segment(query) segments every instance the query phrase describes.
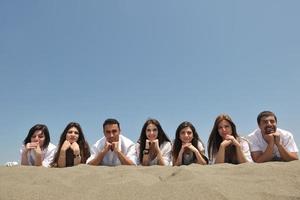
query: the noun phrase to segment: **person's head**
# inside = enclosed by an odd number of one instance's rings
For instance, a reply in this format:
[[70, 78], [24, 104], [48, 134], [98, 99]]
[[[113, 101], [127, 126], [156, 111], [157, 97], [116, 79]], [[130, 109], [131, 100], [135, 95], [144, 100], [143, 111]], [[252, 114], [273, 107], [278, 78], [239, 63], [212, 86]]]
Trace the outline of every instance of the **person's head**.
[[151, 140], [159, 139], [160, 144], [165, 141], [169, 141], [168, 137], [167, 136], [161, 126], [158, 120], [154, 119], [148, 119], [144, 124], [141, 131], [140, 137], [140, 141], [145, 141], [146, 139]]
[[235, 138], [239, 137], [238, 136], [236, 129], [236, 126], [232, 120], [229, 115], [225, 114], [220, 114], [215, 120], [214, 125], [209, 137], [208, 144], [208, 152], [210, 157], [212, 152], [213, 154], [217, 152], [222, 141], [225, 139], [226, 135], [231, 135]]
[[24, 146], [25, 145], [32, 142], [39, 143], [39, 146], [43, 149], [47, 148], [49, 144], [50, 140], [50, 136], [49, 131], [46, 125], [42, 124], [37, 124], [31, 128], [28, 133], [26, 137], [23, 142]]
[[79, 123], [75, 122], [70, 122], [65, 128], [61, 135], [60, 140], [60, 144], [64, 144], [62, 143], [66, 140], [70, 142], [71, 144], [75, 142], [80, 143], [81, 141], [85, 141], [84, 135], [81, 127]]
[[115, 119], [106, 119], [103, 124], [103, 129], [104, 135], [107, 141], [110, 142], [118, 142], [119, 140], [119, 136], [121, 131], [119, 122]]
[[264, 134], [268, 134], [276, 132], [277, 126], [277, 118], [275, 114], [273, 112], [269, 111], [264, 111], [260, 113], [259, 114], [257, 118], [257, 122], [260, 129], [263, 135]]
[[180, 124], [176, 130], [175, 138], [174, 142], [173, 153], [176, 159], [181, 148], [182, 144], [187, 143], [192, 143], [192, 145], [198, 149], [198, 140], [204, 146], [198, 135], [198, 134], [195, 128], [191, 122], [185, 121]]

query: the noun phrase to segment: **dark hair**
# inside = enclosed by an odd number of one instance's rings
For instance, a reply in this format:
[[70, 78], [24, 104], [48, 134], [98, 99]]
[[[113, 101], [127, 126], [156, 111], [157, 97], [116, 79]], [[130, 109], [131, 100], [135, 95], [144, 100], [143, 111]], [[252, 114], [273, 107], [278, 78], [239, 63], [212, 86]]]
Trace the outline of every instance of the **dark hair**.
[[[221, 144], [223, 140], [218, 131], [218, 126], [221, 121], [226, 120], [231, 126], [232, 131], [232, 135], [234, 138], [238, 138], [239, 137], [236, 130], [236, 126], [232, 120], [229, 115], [225, 114], [220, 114], [215, 120], [214, 125], [209, 137], [208, 144], [208, 155], [210, 160], [214, 154], [215, 155], [218, 152], [220, 145]], [[232, 144], [229, 149], [228, 147], [225, 151], [227, 150], [225, 158], [225, 162], [231, 163], [235, 163], [236, 157], [236, 149]]]
[[[181, 123], [176, 130], [175, 138], [173, 148], [173, 159], [176, 160], [178, 156], [180, 150], [182, 146], [182, 142], [180, 139], [180, 134], [181, 130], [187, 127], [191, 128], [191, 129], [193, 133], [193, 138], [191, 142], [194, 147], [198, 149], [198, 150], [201, 154], [204, 159], [207, 160], [207, 159], [204, 154], [205, 153], [201, 151], [198, 146], [198, 142], [200, 142], [204, 149], [204, 144], [203, 143], [200, 139], [196, 130], [192, 123], [188, 122], [189, 121], [185, 121]], [[202, 150], [204, 151], [206, 150]], [[195, 158], [195, 155], [194, 156]]]
[[257, 122], [259, 126], [260, 122], [260, 121], [263, 117], [274, 116], [276, 122], [277, 122], [277, 118], [275, 114], [273, 112], [269, 111], [264, 111], [260, 113], [259, 114], [257, 117]]
[[159, 143], [159, 145], [165, 142], [166, 141], [170, 142], [169, 138], [167, 136], [161, 126], [158, 120], [154, 119], [148, 119], [144, 124], [142, 128], [138, 142], [140, 145], [140, 158], [139, 158], [141, 163], [142, 163], [143, 157], [143, 151], [145, 148], [146, 140], [147, 138], [146, 134], [146, 130], [148, 125], [153, 124], [157, 127], [158, 131], [158, 136], [157, 136]]
[[[86, 140], [85, 139], [82, 129], [79, 123], [74, 122], [70, 122], [65, 128], [60, 137], [60, 139], [57, 150], [54, 156], [53, 162], [52, 162], [51, 166], [57, 166], [57, 164], [61, 148], [66, 139], [66, 137], [68, 130], [74, 127], [78, 130], [79, 136], [77, 142], [79, 146], [80, 149], [81, 163], [86, 163], [86, 161], [90, 155], [90, 151], [89, 146]], [[66, 152], [66, 166], [73, 166], [74, 164], [74, 152], [70, 149], [69, 148]]]
[[45, 140], [43, 146], [41, 148], [43, 149], [47, 148], [50, 142], [50, 136], [49, 131], [47, 126], [43, 124], [37, 124], [33, 126], [29, 131], [26, 137], [23, 142], [24, 145], [26, 145], [26, 144], [31, 142], [31, 138], [33, 134], [34, 134], [36, 130], [37, 131], [41, 130], [43, 133], [45, 137]]
[[106, 125], [108, 125], [117, 124], [120, 130], [120, 125], [118, 121], [118, 120], [111, 118], [107, 119], [106, 119], [103, 124], [103, 131]]

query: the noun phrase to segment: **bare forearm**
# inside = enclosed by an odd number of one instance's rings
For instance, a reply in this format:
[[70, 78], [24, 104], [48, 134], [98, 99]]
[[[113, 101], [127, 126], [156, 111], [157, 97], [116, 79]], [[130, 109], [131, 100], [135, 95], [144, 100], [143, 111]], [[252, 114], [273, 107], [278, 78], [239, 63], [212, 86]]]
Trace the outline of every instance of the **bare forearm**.
[[278, 150], [283, 161], [287, 161], [298, 160], [298, 157], [296, 153], [288, 152], [285, 148], [285, 147], [280, 144], [277, 144]]
[[225, 161], [225, 150], [221, 145], [216, 155], [215, 163], [217, 164], [221, 163], [224, 163]]
[[239, 163], [244, 163], [248, 162], [241, 148], [242, 147], [236, 147], [237, 153], [237, 158]]
[[102, 151], [98, 153], [95, 158], [88, 162], [89, 165], [96, 165], [94, 166], [100, 165], [106, 153], [106, 151]]
[[23, 151], [21, 157], [21, 165], [29, 165], [27, 155], [27, 151]]
[[119, 151], [117, 152], [116, 152], [120, 161], [122, 165], [133, 165], [135, 164], [120, 151]]
[[200, 153], [198, 150], [196, 153], [195, 151], [195, 153], [197, 160], [198, 165], [199, 164], [205, 165], [208, 163], [206, 161]]
[[66, 166], [66, 156], [65, 151], [60, 151], [59, 157], [57, 163], [58, 167], [61, 167], [59, 168], [64, 167]]
[[42, 164], [42, 158], [41, 154], [37, 154], [35, 158], [35, 166], [41, 166]]
[[265, 152], [261, 153], [263, 154], [254, 159], [255, 162], [260, 163], [272, 160], [273, 156], [273, 148], [274, 144], [268, 144], [267, 149], [266, 148]]

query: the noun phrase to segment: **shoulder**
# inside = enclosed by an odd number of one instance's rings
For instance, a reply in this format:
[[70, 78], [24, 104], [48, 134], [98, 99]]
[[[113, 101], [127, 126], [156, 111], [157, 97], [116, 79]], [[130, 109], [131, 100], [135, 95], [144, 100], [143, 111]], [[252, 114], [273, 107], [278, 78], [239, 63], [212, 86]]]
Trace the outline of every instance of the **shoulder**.
[[248, 137], [257, 137], [260, 133], [261, 135], [261, 132], [259, 128], [256, 129], [249, 134]]
[[290, 137], [294, 135], [292, 133], [288, 131], [283, 129], [277, 128], [277, 131], [280, 132], [281, 135], [285, 137]]
[[198, 148], [201, 152], [202, 151], [204, 150], [204, 146], [201, 141], [198, 140]]
[[54, 144], [50, 143], [49, 144], [47, 148], [48, 151], [52, 151], [56, 149], [56, 146]]
[[93, 146], [96, 147], [101, 147], [99, 146], [104, 145], [106, 140], [105, 137], [102, 137], [102, 138], [96, 141]]
[[121, 142], [122, 143], [126, 145], [134, 145], [134, 142], [128, 138], [122, 135], [121, 136], [120, 134], [119, 139]]

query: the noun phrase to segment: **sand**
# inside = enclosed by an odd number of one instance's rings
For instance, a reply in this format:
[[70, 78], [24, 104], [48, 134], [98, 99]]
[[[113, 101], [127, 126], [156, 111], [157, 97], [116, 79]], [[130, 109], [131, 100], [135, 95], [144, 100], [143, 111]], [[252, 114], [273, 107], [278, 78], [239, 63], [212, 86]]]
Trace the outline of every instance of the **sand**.
[[148, 167], [124, 166], [113, 167], [93, 166], [82, 165], [63, 169], [21, 166], [5, 167], [0, 167], [0, 200], [29, 200], [44, 199], [55, 200], [60, 199], [69, 200], [84, 199], [88, 200], [101, 199], [129, 199], [134, 200], [163, 199], [167, 200], [171, 199], [175, 200], [196, 199], [241, 199], [245, 200], [250, 199], [300, 199], [300, 160], [287, 163], [281, 162], [272, 162], [261, 164], [243, 164], [239, 165], [223, 164], [204, 166], [194, 164], [189, 166], [171, 167], [152, 166]]

